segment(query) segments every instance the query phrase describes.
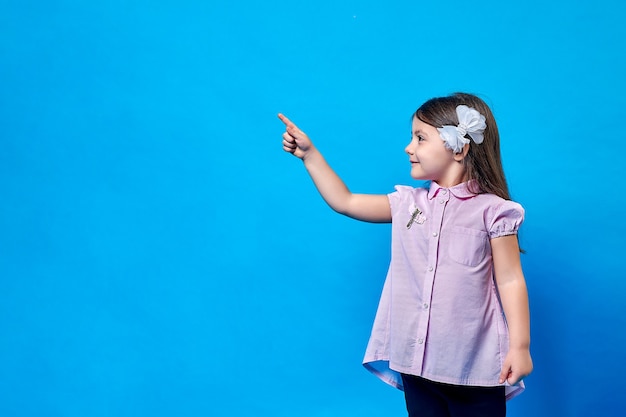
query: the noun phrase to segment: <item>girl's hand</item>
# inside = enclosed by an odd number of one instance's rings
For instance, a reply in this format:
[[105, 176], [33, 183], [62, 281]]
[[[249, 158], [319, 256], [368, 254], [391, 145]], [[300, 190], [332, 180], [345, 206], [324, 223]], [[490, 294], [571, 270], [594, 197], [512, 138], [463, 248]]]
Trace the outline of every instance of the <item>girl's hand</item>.
[[313, 147], [312, 143], [308, 136], [303, 132], [292, 122], [285, 116], [279, 113], [278, 118], [286, 125], [286, 132], [282, 134], [283, 140], [283, 149], [288, 152], [301, 159], [304, 159], [309, 152]]
[[511, 386], [516, 384], [531, 373], [533, 369], [532, 361], [529, 350], [526, 347], [521, 349], [510, 349], [505, 359], [498, 383], [503, 384], [506, 380]]

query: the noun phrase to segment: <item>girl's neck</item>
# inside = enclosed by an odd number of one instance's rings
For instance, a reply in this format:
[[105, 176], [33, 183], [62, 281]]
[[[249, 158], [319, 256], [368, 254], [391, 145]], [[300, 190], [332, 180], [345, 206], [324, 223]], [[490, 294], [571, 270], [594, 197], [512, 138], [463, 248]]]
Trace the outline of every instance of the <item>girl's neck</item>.
[[445, 188], [451, 188], [455, 186], [468, 181], [467, 174], [464, 172], [453, 175], [449, 175], [439, 179], [434, 180], [440, 187]]

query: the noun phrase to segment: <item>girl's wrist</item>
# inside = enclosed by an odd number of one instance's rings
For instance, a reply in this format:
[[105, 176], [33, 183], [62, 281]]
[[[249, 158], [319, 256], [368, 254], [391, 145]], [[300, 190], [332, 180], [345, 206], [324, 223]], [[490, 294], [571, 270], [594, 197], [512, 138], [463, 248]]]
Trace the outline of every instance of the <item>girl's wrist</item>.
[[521, 351], [524, 350], [529, 350], [530, 348], [530, 342], [525, 342], [527, 343], [510, 343], [509, 350], [517, 350]]
[[301, 159], [305, 163], [313, 159], [315, 159], [315, 154], [319, 154], [319, 152], [312, 144], [309, 149], [305, 152], [303, 154]]

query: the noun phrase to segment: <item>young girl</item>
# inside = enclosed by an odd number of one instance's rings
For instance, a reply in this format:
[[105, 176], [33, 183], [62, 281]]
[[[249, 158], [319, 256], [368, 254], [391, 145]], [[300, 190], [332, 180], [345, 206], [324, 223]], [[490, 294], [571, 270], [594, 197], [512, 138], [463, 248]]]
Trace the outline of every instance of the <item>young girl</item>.
[[283, 136], [283, 149], [302, 160], [321, 195], [331, 208], [340, 213], [362, 221], [392, 223], [392, 249], [390, 265], [364, 360], [364, 366], [386, 382], [404, 391], [409, 416], [506, 416], [506, 401], [524, 390], [522, 379], [532, 371], [527, 290], [520, 262], [517, 231], [523, 220], [524, 209], [510, 199], [500, 157], [498, 130], [491, 110], [481, 99], [473, 95], [457, 93], [450, 96], [428, 100], [413, 115], [411, 140], [406, 149], [414, 179], [431, 181], [428, 189], [396, 185], [396, 191], [388, 195], [353, 194], [327, 163], [304, 132], [283, 115], [278, 115], [287, 128]]

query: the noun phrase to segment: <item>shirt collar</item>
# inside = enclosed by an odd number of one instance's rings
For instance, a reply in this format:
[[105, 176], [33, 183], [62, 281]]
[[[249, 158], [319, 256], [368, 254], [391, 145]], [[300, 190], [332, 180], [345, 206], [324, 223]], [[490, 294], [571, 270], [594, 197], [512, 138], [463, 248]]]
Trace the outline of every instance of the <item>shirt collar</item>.
[[[470, 180], [470, 181], [459, 184], [449, 188], [447, 188], [454, 196], [461, 199], [465, 199], [470, 198], [475, 196], [476, 194], [470, 191], [469, 186], [470, 184], [476, 187], [476, 180]], [[428, 198], [432, 200], [436, 197], [441, 190], [446, 189], [438, 185], [435, 181], [432, 181], [429, 190], [428, 194]]]

